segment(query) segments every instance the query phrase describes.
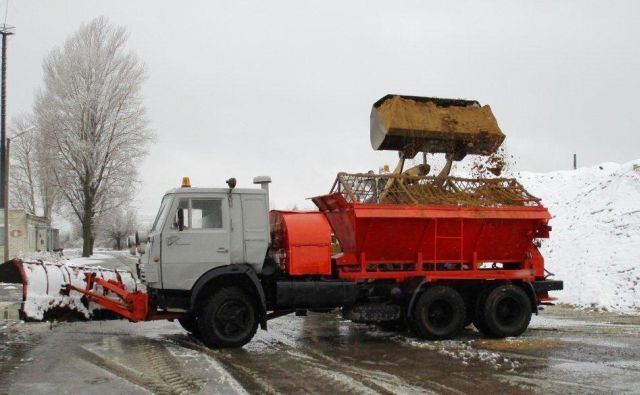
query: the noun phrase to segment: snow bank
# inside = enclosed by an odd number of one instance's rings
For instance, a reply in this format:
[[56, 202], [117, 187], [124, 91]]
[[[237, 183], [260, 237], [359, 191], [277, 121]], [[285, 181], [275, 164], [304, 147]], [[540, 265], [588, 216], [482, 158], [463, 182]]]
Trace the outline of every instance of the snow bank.
[[89, 257], [75, 257], [70, 259], [65, 263], [68, 265], [74, 266], [97, 265], [102, 264], [111, 259], [112, 259], [112, 256], [104, 254], [94, 254]]
[[[61, 259], [68, 265], [82, 266], [99, 265], [113, 259], [115, 255], [122, 256], [131, 256], [129, 250], [115, 250], [104, 248], [94, 248], [94, 254], [89, 257], [81, 257], [82, 249], [72, 248], [69, 249], [64, 249], [64, 255]], [[52, 261], [59, 262], [60, 260], [47, 259], [47, 257], [39, 258], [40, 259], [52, 262]], [[33, 260], [34, 256], [32, 253], [23, 260]]]
[[27, 253], [21, 252], [16, 257], [24, 261], [44, 261], [52, 263], [60, 263], [67, 260], [65, 256], [60, 253], [56, 252], [42, 251], [37, 252], [31, 252]]
[[553, 228], [550, 239], [544, 241], [541, 250], [546, 260], [546, 268], [556, 274], [556, 278], [564, 280], [565, 291], [554, 293], [560, 301], [581, 307], [592, 307], [620, 311], [631, 311], [640, 309], [640, 159], [625, 164], [605, 163], [597, 166], [570, 171], [560, 171], [542, 174], [523, 172], [514, 175], [531, 193], [541, 198], [553, 217], [550, 223]]

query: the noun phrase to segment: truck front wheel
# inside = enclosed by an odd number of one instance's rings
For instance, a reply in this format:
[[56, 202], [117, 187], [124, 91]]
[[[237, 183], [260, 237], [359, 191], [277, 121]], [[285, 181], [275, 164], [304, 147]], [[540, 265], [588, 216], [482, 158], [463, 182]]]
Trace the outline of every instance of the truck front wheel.
[[456, 335], [463, 327], [466, 318], [465, 303], [459, 292], [452, 288], [447, 286], [434, 286], [429, 288], [421, 294], [417, 302], [410, 321], [412, 327], [414, 331], [419, 337], [432, 340], [447, 339]]
[[178, 319], [179, 324], [188, 332], [192, 334], [195, 338], [200, 339], [200, 334], [198, 325], [198, 321], [195, 315], [190, 314], [182, 317]]
[[510, 284], [506, 284], [497, 287], [490, 292], [484, 301], [483, 312], [484, 323], [485, 328], [483, 330], [490, 336], [500, 338], [514, 336], [518, 336], [524, 332], [527, 328], [531, 319], [532, 311], [531, 303], [527, 295], [520, 287]]
[[227, 287], [219, 290], [212, 295], [204, 302], [203, 307], [197, 321], [202, 341], [211, 348], [222, 348], [241, 347], [250, 341], [256, 332], [258, 324], [258, 316], [254, 301], [245, 291], [237, 287]]

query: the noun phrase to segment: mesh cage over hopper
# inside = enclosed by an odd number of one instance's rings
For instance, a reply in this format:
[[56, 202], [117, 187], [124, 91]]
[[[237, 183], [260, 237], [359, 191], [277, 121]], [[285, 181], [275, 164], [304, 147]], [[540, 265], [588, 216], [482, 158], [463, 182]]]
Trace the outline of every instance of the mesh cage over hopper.
[[440, 178], [428, 176], [415, 176], [384, 174], [380, 175], [372, 174], [357, 174], [339, 173], [332, 187], [330, 194], [339, 193], [350, 203], [370, 204], [375, 205], [382, 204], [405, 205], [435, 205], [477, 207], [541, 207], [540, 199], [532, 195], [519, 183], [514, 179], [501, 178], [491, 179], [469, 179], [453, 177]]
[[453, 153], [456, 160], [460, 160], [467, 154], [489, 155], [495, 152], [503, 142], [505, 136], [501, 131], [489, 105], [482, 106], [476, 101], [393, 95], [387, 95], [374, 103], [370, 118], [370, 136], [372, 147], [376, 150], [393, 150], [403, 152], [405, 156], [412, 157], [418, 152], [437, 153]]

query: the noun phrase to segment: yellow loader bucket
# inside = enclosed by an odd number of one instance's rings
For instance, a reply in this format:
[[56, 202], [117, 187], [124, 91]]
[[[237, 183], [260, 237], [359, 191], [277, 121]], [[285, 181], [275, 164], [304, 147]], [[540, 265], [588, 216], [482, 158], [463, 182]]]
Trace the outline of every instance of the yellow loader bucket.
[[482, 106], [476, 101], [393, 95], [387, 95], [373, 104], [370, 120], [370, 136], [372, 147], [376, 150], [389, 150], [400, 151], [405, 158], [412, 158], [417, 152], [453, 154], [453, 159], [460, 160], [467, 154], [488, 155], [495, 153], [504, 140], [505, 136], [500, 129], [490, 107], [486, 105]]

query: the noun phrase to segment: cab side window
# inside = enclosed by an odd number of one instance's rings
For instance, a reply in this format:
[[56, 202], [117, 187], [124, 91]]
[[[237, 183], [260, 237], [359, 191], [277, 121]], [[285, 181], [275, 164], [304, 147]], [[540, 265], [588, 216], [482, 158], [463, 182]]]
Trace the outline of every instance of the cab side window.
[[191, 222], [189, 214], [189, 199], [183, 199], [185, 198], [179, 200], [177, 209], [175, 214], [174, 219], [172, 226], [172, 229], [176, 229], [180, 231], [192, 228], [191, 227]]
[[222, 200], [218, 199], [191, 199], [191, 206], [192, 229], [218, 229], [223, 228], [222, 215]]

